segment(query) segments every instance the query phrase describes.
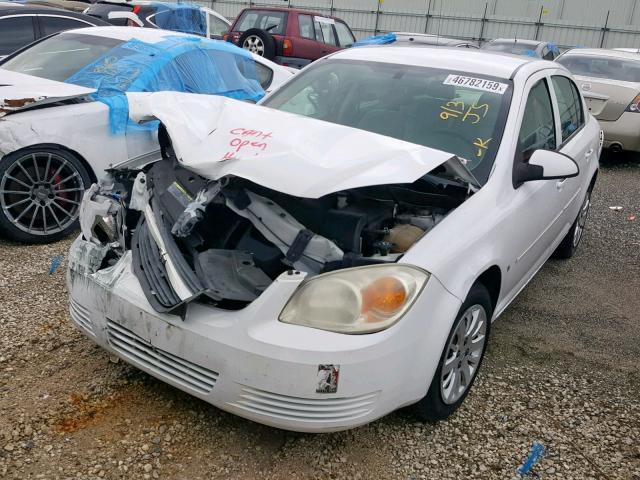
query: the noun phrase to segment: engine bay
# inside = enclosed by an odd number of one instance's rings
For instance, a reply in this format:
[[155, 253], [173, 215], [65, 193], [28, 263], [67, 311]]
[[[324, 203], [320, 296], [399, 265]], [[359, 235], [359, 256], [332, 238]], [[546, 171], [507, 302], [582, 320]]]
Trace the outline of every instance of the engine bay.
[[[228, 309], [240, 309], [254, 300], [282, 273], [299, 271], [314, 275], [350, 267], [395, 262], [449, 213], [467, 199], [471, 191], [464, 182], [437, 176], [435, 171], [413, 183], [363, 187], [333, 193], [317, 198], [301, 198], [271, 190], [243, 178], [229, 176], [214, 180], [204, 178], [181, 166], [172, 155], [139, 172], [114, 171], [116, 185], [128, 184], [131, 197], [124, 217], [125, 249], [132, 249], [134, 270], [150, 303], [158, 311], [177, 313], [185, 303], [195, 300]], [[177, 293], [171, 276], [179, 278], [189, 292], [188, 298]]]

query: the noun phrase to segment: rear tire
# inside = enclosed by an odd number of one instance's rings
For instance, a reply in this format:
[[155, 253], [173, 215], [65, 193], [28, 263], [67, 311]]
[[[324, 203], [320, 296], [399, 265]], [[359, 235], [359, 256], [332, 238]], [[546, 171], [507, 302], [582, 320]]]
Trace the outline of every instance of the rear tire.
[[584, 234], [584, 230], [589, 210], [591, 204], [590, 200], [592, 188], [590, 187], [587, 192], [584, 199], [577, 217], [571, 227], [554, 253], [558, 258], [567, 259], [573, 257], [580, 243]]
[[252, 28], [244, 32], [239, 39], [238, 44], [240, 47], [272, 61], [275, 57], [276, 51], [275, 39], [267, 32], [257, 28]]
[[82, 162], [72, 154], [61, 149], [38, 147], [32, 147], [15, 152], [5, 156], [0, 163], [0, 231], [8, 238], [15, 241], [29, 243], [46, 243], [55, 241], [65, 236], [78, 227], [79, 206], [84, 192], [91, 184], [91, 179]]
[[437, 369], [432, 380], [426, 396], [414, 405], [414, 411], [421, 420], [428, 421], [437, 421], [447, 418], [457, 410], [468, 394], [474, 382], [484, 357], [489, 337], [492, 314], [492, 302], [488, 291], [484, 285], [478, 283], [473, 285], [459, 311], [447, 340]]

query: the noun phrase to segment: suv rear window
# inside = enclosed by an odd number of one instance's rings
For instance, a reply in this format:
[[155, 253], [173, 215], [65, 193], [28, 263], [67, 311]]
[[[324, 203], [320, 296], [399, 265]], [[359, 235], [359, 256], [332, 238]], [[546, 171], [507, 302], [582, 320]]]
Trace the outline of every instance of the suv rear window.
[[237, 21], [234, 30], [239, 32], [243, 32], [252, 28], [257, 28], [268, 31], [269, 33], [282, 35], [285, 33], [285, 29], [287, 14], [283, 12], [264, 10], [245, 10], [241, 15]]

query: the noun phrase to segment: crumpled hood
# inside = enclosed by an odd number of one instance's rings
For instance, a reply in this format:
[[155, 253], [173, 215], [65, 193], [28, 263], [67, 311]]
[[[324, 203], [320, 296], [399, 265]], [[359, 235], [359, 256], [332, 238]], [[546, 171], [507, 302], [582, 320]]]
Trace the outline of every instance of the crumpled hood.
[[377, 134], [226, 98], [182, 93], [160, 92], [156, 93], [127, 93], [130, 116], [134, 121], [160, 120], [166, 127], [178, 160], [187, 168], [204, 177], [215, 179], [228, 175], [239, 176], [273, 190], [299, 197], [316, 198], [338, 191], [367, 186], [386, 184], [411, 183], [445, 162], [458, 159], [452, 154]]
[[37, 105], [56, 102], [87, 95], [94, 92], [95, 90], [71, 84], [49, 80], [0, 68], [0, 117]]

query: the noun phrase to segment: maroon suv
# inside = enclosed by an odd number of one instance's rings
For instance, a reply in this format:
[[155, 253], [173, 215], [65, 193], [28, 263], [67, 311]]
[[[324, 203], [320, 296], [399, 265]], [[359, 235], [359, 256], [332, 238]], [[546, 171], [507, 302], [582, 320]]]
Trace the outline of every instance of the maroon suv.
[[224, 39], [264, 57], [286, 66], [301, 68], [313, 61], [335, 51], [352, 45], [355, 39], [348, 25], [343, 21], [337, 18], [297, 9], [269, 8], [245, 8], [238, 16]]

